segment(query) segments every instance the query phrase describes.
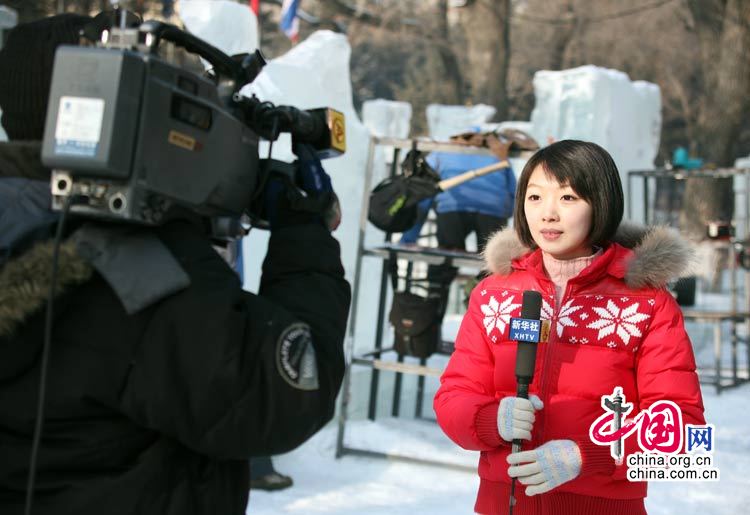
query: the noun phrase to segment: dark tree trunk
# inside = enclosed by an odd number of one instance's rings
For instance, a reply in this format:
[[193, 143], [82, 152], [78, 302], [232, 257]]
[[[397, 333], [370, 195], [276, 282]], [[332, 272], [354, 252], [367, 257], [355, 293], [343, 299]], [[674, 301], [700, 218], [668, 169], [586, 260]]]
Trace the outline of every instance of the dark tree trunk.
[[[703, 92], [697, 111], [697, 119], [687, 122], [695, 124], [696, 151], [706, 161], [722, 166], [733, 166], [736, 144], [748, 105], [748, 92], [750, 88], [750, 60], [746, 57], [750, 51], [750, 0], [696, 0], [689, 3], [697, 34], [701, 43], [701, 57], [703, 84]], [[733, 217], [734, 195], [732, 179], [718, 180], [708, 178], [687, 180], [684, 207], [681, 219], [681, 228], [696, 239], [704, 238], [706, 223], [713, 220], [728, 221]]]
[[573, 39], [578, 32], [576, 29], [578, 24], [572, 4], [568, 0], [563, 8], [561, 19], [570, 21], [555, 27], [554, 33], [549, 51], [550, 61], [549, 68], [552, 70], [562, 70], [567, 67], [566, 60]]
[[454, 98], [453, 102], [460, 103], [465, 94], [463, 75], [454, 49], [451, 44], [450, 31], [448, 21], [448, 0], [440, 0], [438, 4], [438, 13], [437, 30], [439, 39], [436, 46], [438, 52], [445, 71], [445, 78], [453, 84], [453, 94]]
[[735, 148], [749, 103], [750, 79], [750, 61], [747, 57], [750, 52], [750, 0], [714, 0], [689, 2], [701, 43], [704, 84], [705, 89], [697, 121], [697, 152], [709, 161], [721, 166], [731, 166], [736, 158]]
[[472, 100], [476, 103], [486, 103], [497, 108], [496, 119], [505, 120], [508, 112], [508, 91], [507, 86], [511, 47], [510, 46], [510, 21], [511, 9], [510, 0], [476, 0], [461, 9], [461, 20], [467, 43], [466, 53], [470, 69], [470, 78], [472, 86]]

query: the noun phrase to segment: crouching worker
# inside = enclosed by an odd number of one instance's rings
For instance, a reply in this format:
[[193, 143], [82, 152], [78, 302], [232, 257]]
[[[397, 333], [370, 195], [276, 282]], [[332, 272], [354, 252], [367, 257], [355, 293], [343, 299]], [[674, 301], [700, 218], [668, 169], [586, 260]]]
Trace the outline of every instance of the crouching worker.
[[[243, 291], [237, 276], [213, 248], [206, 221], [188, 212], [176, 213], [158, 228], [70, 219], [63, 237], [58, 264], [41, 439], [37, 454], [33, 514], [245, 514], [248, 492], [248, 458], [286, 452], [304, 442], [331, 418], [344, 370], [343, 338], [350, 299], [337, 241], [330, 235], [325, 217], [309, 212], [295, 212], [281, 189], [267, 199], [274, 218], [258, 296]], [[49, 173], [40, 166], [39, 155], [55, 47], [75, 43], [87, 17], [64, 15], [15, 27], [0, 54], [0, 104], [3, 124], [12, 142], [0, 144], [0, 514], [15, 515], [24, 511], [40, 387], [46, 310], [52, 270], [52, 237], [58, 216], [49, 210]], [[318, 175], [304, 184], [319, 184], [330, 191], [309, 189], [307, 196], [332, 195], [328, 178], [320, 167], [308, 167], [305, 173]]]

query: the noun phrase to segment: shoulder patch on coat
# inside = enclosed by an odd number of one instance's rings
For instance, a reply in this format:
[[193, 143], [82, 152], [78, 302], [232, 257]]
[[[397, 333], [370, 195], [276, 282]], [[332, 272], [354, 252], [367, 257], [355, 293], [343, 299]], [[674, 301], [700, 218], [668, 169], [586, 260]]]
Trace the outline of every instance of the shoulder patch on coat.
[[315, 353], [312, 343], [312, 338], [309, 326], [303, 323], [294, 323], [284, 329], [278, 340], [276, 348], [276, 362], [278, 371], [282, 378], [294, 388], [307, 391], [319, 389], [318, 373]]

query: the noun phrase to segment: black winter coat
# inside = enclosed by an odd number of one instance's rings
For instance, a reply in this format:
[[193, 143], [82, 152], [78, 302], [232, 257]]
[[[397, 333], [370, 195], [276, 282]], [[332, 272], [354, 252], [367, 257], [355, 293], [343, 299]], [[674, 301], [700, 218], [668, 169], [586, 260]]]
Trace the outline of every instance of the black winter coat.
[[[244, 292], [234, 272], [213, 249], [209, 240], [196, 225], [180, 220], [153, 230], [190, 277], [190, 286], [130, 316], [114, 292], [101, 276], [65, 245], [61, 258], [47, 390], [44, 432], [40, 449], [34, 514], [160, 514], [245, 514], [247, 500], [249, 456], [282, 453], [301, 444], [333, 416], [335, 399], [344, 373], [343, 339], [351, 294], [341, 265], [339, 244], [323, 227], [315, 225], [292, 227], [271, 234], [259, 295]], [[39, 379], [45, 308], [51, 258], [49, 243], [37, 245], [0, 268], [0, 514], [22, 513]], [[311, 341], [317, 367], [317, 381], [297, 381], [294, 354]]]

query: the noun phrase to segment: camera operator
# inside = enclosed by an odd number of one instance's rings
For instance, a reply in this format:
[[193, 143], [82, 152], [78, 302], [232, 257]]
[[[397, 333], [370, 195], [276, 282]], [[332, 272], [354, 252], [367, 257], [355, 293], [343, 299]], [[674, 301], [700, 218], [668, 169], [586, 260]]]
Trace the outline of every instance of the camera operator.
[[[343, 340], [350, 299], [337, 241], [330, 235], [331, 220], [325, 215], [333, 195], [329, 179], [317, 160], [303, 162], [300, 170], [303, 195], [293, 195], [286, 183], [271, 180], [264, 200], [272, 229], [258, 296], [243, 291], [235, 273], [213, 249], [207, 221], [190, 212], [175, 213], [158, 228], [71, 218], [60, 250], [41, 443], [39, 448], [33, 503], [34, 514], [245, 514], [248, 491], [248, 457], [286, 452], [306, 440], [331, 418], [344, 370]], [[42, 168], [39, 158], [55, 48], [60, 44], [77, 44], [79, 31], [91, 18], [63, 15], [15, 27], [0, 54], [0, 103], [3, 124], [11, 141], [0, 146], [0, 514], [9, 515], [23, 512], [40, 387], [46, 309], [52, 274], [52, 239], [58, 215], [50, 211], [49, 171]]]

